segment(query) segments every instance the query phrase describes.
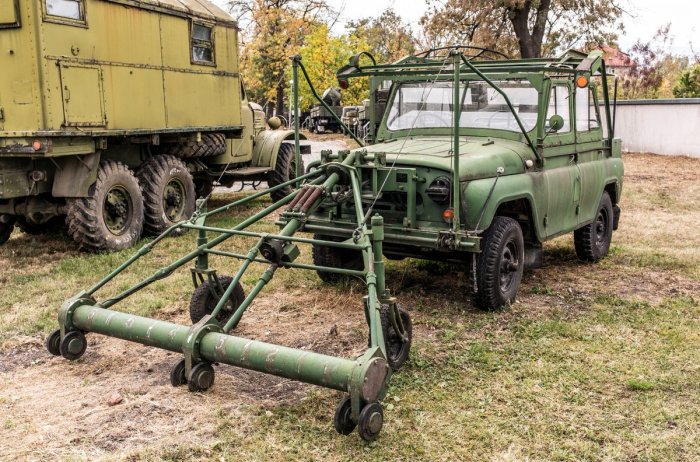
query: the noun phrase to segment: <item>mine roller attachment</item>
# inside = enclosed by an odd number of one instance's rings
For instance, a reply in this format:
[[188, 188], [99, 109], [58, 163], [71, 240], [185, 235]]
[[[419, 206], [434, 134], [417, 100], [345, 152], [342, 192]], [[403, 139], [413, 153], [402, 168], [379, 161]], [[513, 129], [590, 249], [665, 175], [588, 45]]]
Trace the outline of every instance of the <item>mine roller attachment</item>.
[[[88, 346], [86, 333], [106, 335], [182, 354], [170, 371], [169, 382], [177, 387], [186, 385], [190, 392], [203, 392], [215, 387], [216, 369], [224, 365], [231, 365], [340, 391], [347, 394], [336, 411], [333, 423], [340, 434], [349, 434], [356, 428], [360, 437], [368, 441], [377, 439], [385, 420], [380, 402], [385, 397], [391, 376], [407, 361], [411, 344], [412, 326], [408, 312], [400, 308], [385, 286], [383, 254], [384, 222], [380, 215], [369, 216], [360, 199], [360, 180], [354, 153], [342, 153], [308, 173], [212, 210], [207, 210], [205, 200], [198, 201], [194, 218], [173, 224], [91, 288], [66, 301], [58, 312], [59, 329], [49, 335], [45, 344], [51, 354], [74, 360], [83, 356]], [[316, 271], [320, 274], [359, 278], [365, 282], [366, 296], [357, 302], [364, 310], [369, 332], [367, 349], [357, 357], [343, 358], [231, 335], [247, 310], [280, 269]], [[114, 310], [116, 304], [129, 301], [129, 297], [153, 283], [167, 277], [188, 264], [194, 288], [190, 303], [191, 326], [182, 325]], [[108, 298], [98, 300], [96, 293], [133, 264], [144, 257], [168, 235], [180, 233], [183, 229], [196, 231], [195, 248], [158, 270], [151, 276]], [[356, 221], [350, 236], [342, 238], [321, 234], [310, 237], [296, 236], [306, 223], [306, 218], [327, 201], [332, 201], [331, 192], [340, 181], [347, 193], [353, 195]], [[209, 219], [233, 208], [243, 206], [267, 194], [275, 195], [287, 189], [291, 192], [233, 227], [219, 227], [208, 224]], [[220, 276], [209, 260], [211, 255], [239, 261], [238, 269], [229, 276]], [[273, 233], [252, 231], [249, 226], [274, 214], [280, 229]], [[247, 252], [235, 251], [221, 245], [231, 238], [250, 240], [251, 246]], [[300, 262], [298, 257], [314, 253], [313, 264]], [[337, 255], [352, 255], [352, 264], [345, 264]], [[257, 277], [250, 276], [252, 268], [263, 268]], [[319, 255], [319, 249], [331, 249]], [[230, 262], [223, 268], [231, 270]]]

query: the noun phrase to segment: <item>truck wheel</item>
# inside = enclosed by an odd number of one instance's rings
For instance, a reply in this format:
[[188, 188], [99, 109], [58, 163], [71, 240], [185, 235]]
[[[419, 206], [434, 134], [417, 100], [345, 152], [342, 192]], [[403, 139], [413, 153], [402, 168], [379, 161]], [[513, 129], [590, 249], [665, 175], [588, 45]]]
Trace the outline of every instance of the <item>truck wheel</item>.
[[90, 187], [88, 197], [69, 200], [66, 222], [68, 226], [68, 234], [82, 249], [95, 252], [120, 250], [134, 245], [140, 237], [143, 227], [143, 201], [138, 181], [129, 168], [124, 164], [111, 160], [104, 160], [100, 164], [97, 174], [96, 182]]
[[476, 306], [484, 310], [494, 310], [514, 301], [521, 281], [524, 267], [524, 242], [521, 228], [517, 221], [508, 217], [497, 216], [483, 235], [481, 243], [481, 252], [477, 257], [477, 290], [474, 296]]
[[[144, 231], [151, 235], [159, 235], [173, 225], [190, 217], [195, 209], [195, 186], [191, 175], [183, 161], [171, 155], [158, 155], [148, 160], [140, 167], [137, 175], [140, 183], [144, 202]], [[187, 228], [180, 228], [171, 235], [180, 235], [186, 232]]]
[[0, 245], [1, 245], [8, 241], [13, 231], [15, 223], [15, 219], [13, 216], [8, 222], [4, 223], [0, 221]]
[[[295, 150], [293, 145], [289, 143], [282, 143], [277, 155], [276, 165], [274, 170], [268, 173], [267, 181], [270, 188], [296, 178], [296, 171]], [[271, 193], [271, 198], [275, 203], [293, 192], [292, 186], [287, 186]], [[301, 171], [304, 172], [304, 163], [301, 159]]]
[[607, 191], [604, 191], [601, 199], [595, 219], [592, 223], [574, 231], [574, 241], [576, 253], [579, 259], [592, 262], [597, 261], [607, 255], [611, 243], [613, 227], [613, 209], [611, 200]]
[[201, 137], [201, 143], [193, 139], [172, 145], [165, 145], [166, 152], [183, 158], [193, 158], [217, 156], [226, 153], [226, 138], [224, 134], [220, 133], [204, 133]]
[[[364, 263], [361, 251], [325, 246], [326, 245], [313, 244], [312, 249], [312, 257], [314, 265], [319, 266], [331, 267], [361, 271], [364, 269]], [[317, 273], [320, 279], [327, 283], [337, 282], [343, 280], [348, 279], [348, 276], [335, 273], [317, 270]], [[333, 237], [315, 234], [313, 239], [331, 241], [339, 241], [343, 239]]]

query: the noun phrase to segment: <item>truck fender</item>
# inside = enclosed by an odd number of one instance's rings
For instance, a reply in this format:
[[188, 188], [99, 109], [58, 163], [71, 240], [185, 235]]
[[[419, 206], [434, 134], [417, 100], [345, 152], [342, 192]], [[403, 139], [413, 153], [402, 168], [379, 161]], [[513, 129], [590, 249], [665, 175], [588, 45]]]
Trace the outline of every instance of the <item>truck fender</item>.
[[532, 194], [538, 187], [543, 188], [543, 184], [538, 186], [538, 178], [532, 175], [514, 175], [500, 177], [488, 202], [485, 203], [496, 178], [481, 179], [468, 182], [463, 187], [463, 202], [465, 222], [468, 229], [481, 231], [488, 228], [500, 206], [509, 202], [520, 200], [525, 200], [530, 208], [533, 229], [538, 240], [543, 241], [545, 237], [545, 231], [543, 227], [542, 218], [546, 210], [546, 203], [539, 203]]
[[68, 198], [83, 197], [87, 197], [90, 186], [95, 182], [100, 161], [100, 152], [91, 154], [78, 156], [68, 156], [56, 158], [55, 161], [58, 165], [54, 178], [52, 189], [52, 195], [55, 197], [64, 197]]
[[[263, 167], [269, 167], [274, 170], [277, 159], [277, 154], [283, 142], [294, 140], [294, 130], [264, 130], [257, 134], [254, 141], [252, 166]], [[300, 134], [300, 139], [304, 140], [308, 139], [302, 134]]]

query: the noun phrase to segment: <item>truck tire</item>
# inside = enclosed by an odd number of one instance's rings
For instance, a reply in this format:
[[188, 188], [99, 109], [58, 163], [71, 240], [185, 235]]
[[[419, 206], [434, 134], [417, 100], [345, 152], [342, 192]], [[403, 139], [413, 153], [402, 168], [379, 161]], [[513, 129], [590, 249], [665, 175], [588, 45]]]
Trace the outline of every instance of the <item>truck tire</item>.
[[7, 223], [0, 222], [0, 245], [1, 245], [8, 241], [13, 231], [15, 224], [15, 220], [13, 216]]
[[[313, 265], [320, 266], [331, 267], [361, 271], [364, 269], [364, 263], [361, 251], [325, 246], [326, 245], [313, 244], [312, 249], [312, 253]], [[322, 271], [318, 270], [317, 273], [320, 279], [327, 283], [332, 283], [348, 279], [348, 276], [343, 275], [336, 273]], [[313, 239], [331, 241], [341, 241], [342, 239], [329, 236], [315, 234]]]
[[[171, 155], [159, 155], [149, 159], [139, 169], [137, 175], [141, 188], [144, 204], [144, 232], [150, 235], [159, 235], [175, 224], [191, 217], [195, 209], [195, 185], [192, 177], [183, 161]], [[171, 234], [175, 236], [184, 234], [188, 229], [181, 228]]]
[[66, 222], [69, 236], [84, 250], [95, 252], [121, 250], [134, 245], [140, 237], [143, 227], [143, 201], [138, 180], [127, 166], [119, 162], [111, 160], [103, 160], [98, 168], [96, 182], [90, 187], [88, 197], [69, 200]]
[[[296, 178], [296, 173], [295, 150], [293, 145], [289, 143], [282, 143], [278, 152], [275, 169], [269, 172], [267, 176], [268, 187], [271, 188], [295, 178]], [[271, 193], [271, 198], [275, 203], [293, 192], [292, 186], [287, 186]], [[304, 172], [304, 164], [302, 158], [301, 163], [301, 171]]]
[[226, 153], [226, 138], [224, 134], [220, 133], [204, 133], [201, 137], [201, 142], [191, 139], [184, 142], [164, 146], [165, 153], [174, 155], [183, 158], [196, 158], [216, 156]]
[[483, 235], [481, 242], [481, 252], [477, 257], [476, 279], [477, 285], [474, 301], [477, 307], [483, 310], [495, 310], [514, 301], [521, 281], [524, 267], [524, 241], [521, 227], [517, 221], [508, 217], [496, 216]]
[[594, 221], [590, 224], [585, 226], [574, 231], [574, 241], [576, 253], [580, 260], [592, 262], [597, 261], [607, 255], [611, 243], [613, 228], [613, 206], [609, 194], [604, 190]]

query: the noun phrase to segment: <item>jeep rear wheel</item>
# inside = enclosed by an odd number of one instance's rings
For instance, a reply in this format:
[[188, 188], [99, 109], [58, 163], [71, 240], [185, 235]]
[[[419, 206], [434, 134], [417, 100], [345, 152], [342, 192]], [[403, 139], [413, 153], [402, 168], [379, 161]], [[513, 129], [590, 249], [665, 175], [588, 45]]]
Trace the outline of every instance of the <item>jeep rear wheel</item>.
[[[171, 155], [159, 155], [150, 159], [140, 167], [138, 174], [144, 201], [144, 231], [151, 235], [159, 235], [173, 225], [190, 217], [195, 209], [195, 187], [192, 177], [184, 163], [179, 159]], [[186, 228], [180, 228], [171, 235], [180, 235], [186, 232]]]
[[137, 242], [143, 229], [143, 201], [138, 181], [129, 168], [124, 164], [111, 160], [105, 160], [100, 163], [96, 181], [90, 188], [88, 197], [70, 200], [67, 214], [68, 234], [82, 249], [95, 252], [120, 250], [131, 246]]
[[597, 261], [607, 255], [611, 243], [613, 228], [613, 209], [610, 195], [604, 190], [595, 218], [593, 222], [574, 231], [574, 241], [576, 253], [579, 259], [592, 262]]
[[[362, 271], [364, 267], [362, 252], [357, 250], [345, 249], [318, 244], [313, 244], [312, 251], [313, 264], [317, 266], [331, 267], [351, 270]], [[317, 274], [321, 280], [327, 283], [332, 283], [347, 279], [347, 276], [337, 273], [317, 270]], [[316, 234], [313, 239], [331, 241], [340, 241], [343, 239]]]
[[[281, 184], [296, 178], [296, 171], [295, 150], [293, 145], [289, 143], [282, 143], [278, 152], [276, 162], [275, 169], [268, 173], [267, 181], [270, 188]], [[287, 186], [271, 193], [272, 201], [277, 202], [293, 192], [293, 186]], [[304, 167], [303, 160], [301, 160], [301, 171], [304, 172]]]
[[494, 310], [514, 301], [521, 281], [524, 267], [524, 242], [521, 228], [517, 221], [512, 218], [497, 216], [483, 235], [481, 243], [481, 252], [477, 257], [476, 279], [477, 283], [477, 290], [474, 296], [475, 303], [478, 308], [485, 310]]

